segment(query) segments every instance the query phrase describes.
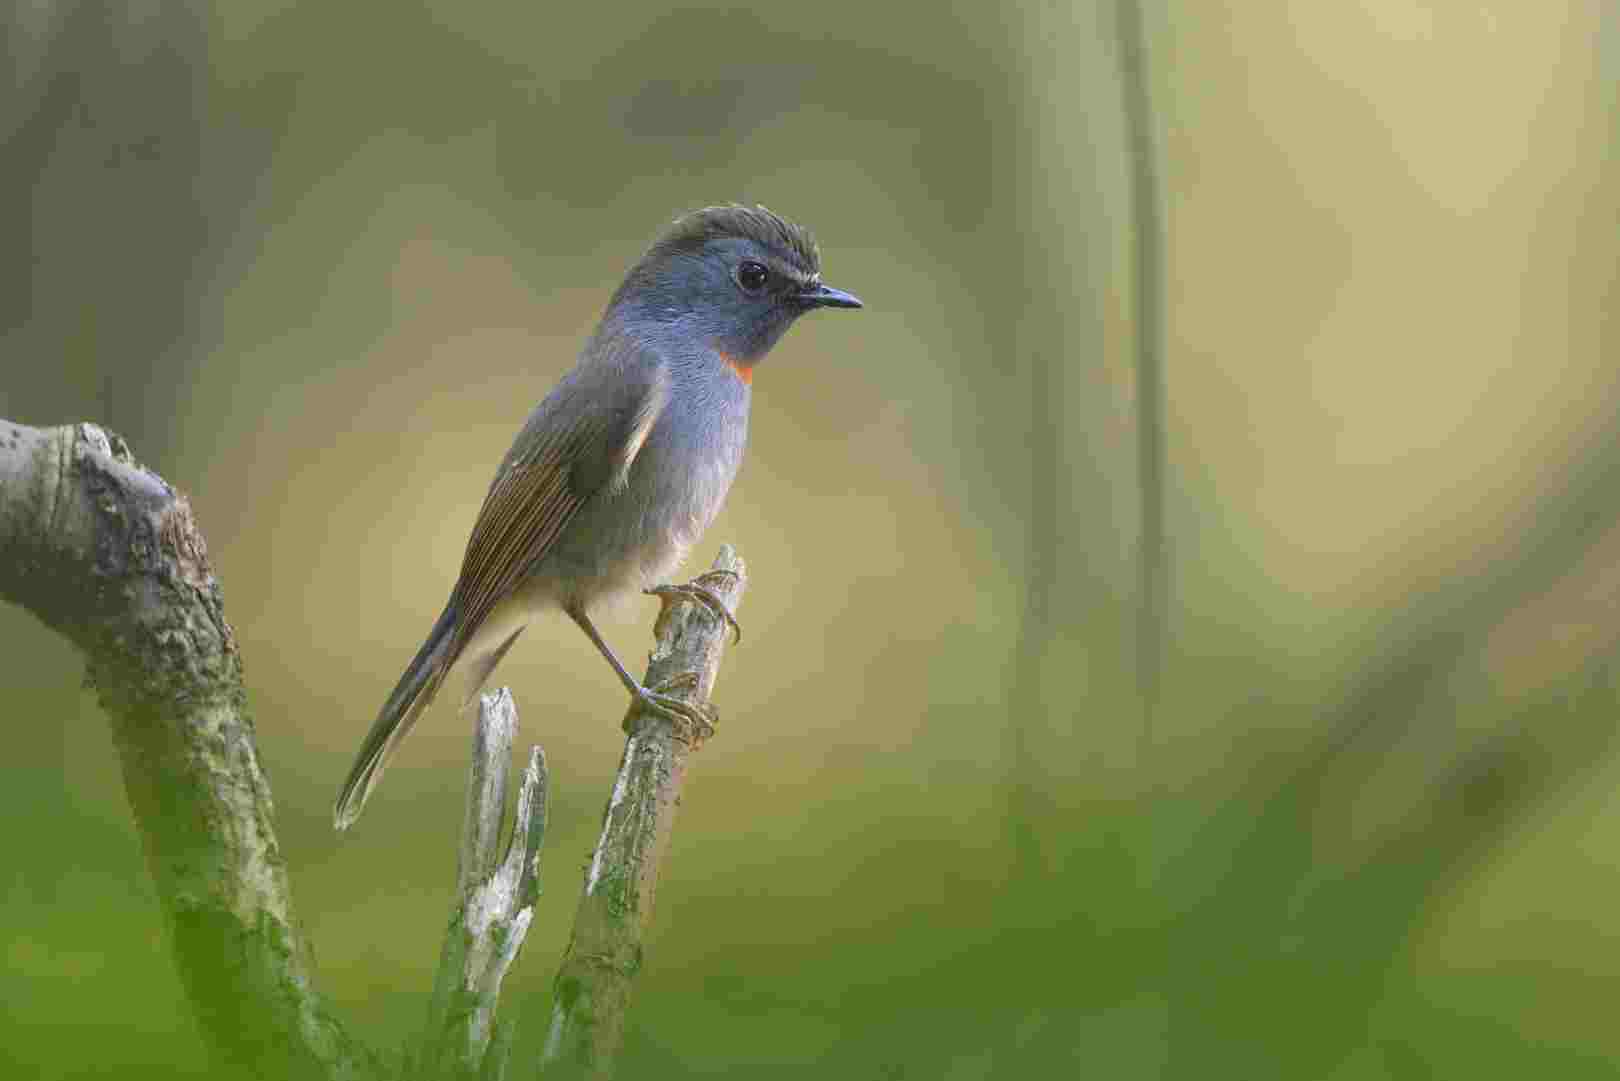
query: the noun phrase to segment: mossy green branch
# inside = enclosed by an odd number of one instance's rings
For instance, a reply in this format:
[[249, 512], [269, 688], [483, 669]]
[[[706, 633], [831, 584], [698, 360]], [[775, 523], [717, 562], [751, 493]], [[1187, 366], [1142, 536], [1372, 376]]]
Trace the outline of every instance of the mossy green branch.
[[269, 784], [259, 764], [253, 721], [245, 705], [241, 660], [204, 542], [185, 497], [135, 461], [122, 440], [88, 423], [40, 430], [0, 420], [0, 596], [29, 610], [82, 651], [88, 677], [111, 724], [126, 789], [184, 987], [206, 1040], [221, 1063], [260, 1077], [366, 1078], [379, 1073], [372, 1056], [352, 1040], [312, 988], [310, 949], [294, 917], [286, 869], [275, 834]]

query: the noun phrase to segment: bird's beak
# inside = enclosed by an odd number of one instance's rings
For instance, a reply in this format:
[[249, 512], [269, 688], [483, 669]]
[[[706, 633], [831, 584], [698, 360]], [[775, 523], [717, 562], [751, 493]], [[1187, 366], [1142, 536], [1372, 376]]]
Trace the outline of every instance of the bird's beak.
[[826, 307], [833, 308], [859, 309], [864, 306], [861, 300], [853, 294], [819, 283], [803, 291], [800, 295], [801, 302], [808, 308]]

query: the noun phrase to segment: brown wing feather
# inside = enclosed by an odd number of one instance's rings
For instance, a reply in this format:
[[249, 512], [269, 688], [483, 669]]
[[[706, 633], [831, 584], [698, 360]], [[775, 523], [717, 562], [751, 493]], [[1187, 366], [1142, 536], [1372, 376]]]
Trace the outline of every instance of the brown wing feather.
[[499, 601], [509, 593], [529, 566], [544, 554], [589, 494], [576, 491], [570, 483], [569, 450], [578, 439], [569, 439], [543, 449], [534, 458], [506, 468], [490, 490], [469, 541], [456, 591], [459, 615], [455, 650], [456, 654]]
[[[602, 491], [622, 491], [635, 460], [668, 400], [668, 375], [658, 363], [630, 343], [606, 341], [593, 364], [577, 367], [536, 409], [497, 472], [469, 539], [458, 584], [443, 614], [374, 721], [334, 808], [335, 823], [341, 831], [355, 820], [395, 749], [430, 703], [472, 637], [495, 608], [554, 545], [581, 506]], [[471, 684], [474, 689], [487, 677], [518, 635], [516, 630], [481, 660]]]
[[635, 458], [668, 398], [667, 377], [657, 370], [647, 380], [621, 381], [610, 404], [597, 400], [594, 408], [582, 409], [570, 426], [536, 434], [534, 443], [510, 455], [486, 497], [468, 543], [454, 599], [459, 611], [452, 656], [458, 655], [496, 605], [517, 587], [530, 569], [550, 549], [582, 504], [601, 489], [620, 490]]

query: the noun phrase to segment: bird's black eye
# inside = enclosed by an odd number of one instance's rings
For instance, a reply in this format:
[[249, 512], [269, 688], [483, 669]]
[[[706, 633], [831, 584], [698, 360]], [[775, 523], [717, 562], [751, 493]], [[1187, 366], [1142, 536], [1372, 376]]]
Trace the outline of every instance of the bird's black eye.
[[739, 265], [736, 273], [737, 281], [744, 290], [751, 293], [756, 293], [763, 289], [769, 280], [769, 272], [765, 266], [757, 262], [751, 261], [745, 261]]

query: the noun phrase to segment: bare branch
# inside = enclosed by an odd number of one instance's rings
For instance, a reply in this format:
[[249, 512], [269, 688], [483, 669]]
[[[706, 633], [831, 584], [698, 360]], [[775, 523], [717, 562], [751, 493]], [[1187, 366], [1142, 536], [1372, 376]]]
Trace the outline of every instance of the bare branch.
[[[641, 967], [643, 935], [652, 915], [655, 886], [681, 793], [690, 746], [677, 736], [671, 721], [635, 703], [626, 718], [627, 744], [604, 817], [603, 831], [588, 869], [570, 943], [555, 982], [551, 1021], [542, 1060], [545, 1077], [609, 1076], [620, 1044], [634, 977]], [[655, 629], [657, 641], [644, 682], [650, 688], [676, 690], [692, 704], [705, 704], [713, 688], [728, 633], [728, 623], [695, 599], [669, 593]], [[744, 563], [730, 546], [724, 546], [710, 571], [693, 583], [709, 591], [734, 613], [746, 586]]]
[[510, 1024], [497, 1028], [495, 1014], [503, 979], [521, 950], [540, 891], [540, 861], [547, 816], [548, 778], [543, 750], [535, 745], [522, 777], [512, 833], [503, 858], [496, 862], [497, 843], [504, 814], [510, 749], [517, 723], [517, 711], [509, 690], [483, 695], [475, 724], [458, 875], [458, 898], [445, 939], [417, 1072], [423, 1078], [501, 1078], [510, 1046]]
[[246, 707], [240, 658], [202, 538], [185, 497], [135, 462], [122, 440], [89, 423], [42, 430], [0, 421], [0, 598], [20, 604], [75, 644], [85, 657], [87, 677], [110, 721], [126, 788], [184, 987], [211, 1048], [221, 1061], [265, 1077], [361, 1078], [377, 1075], [376, 1062], [347, 1035], [311, 986], [312, 957], [294, 916], [285, 868], [274, 831], [270, 788], [258, 762], [253, 721]]

